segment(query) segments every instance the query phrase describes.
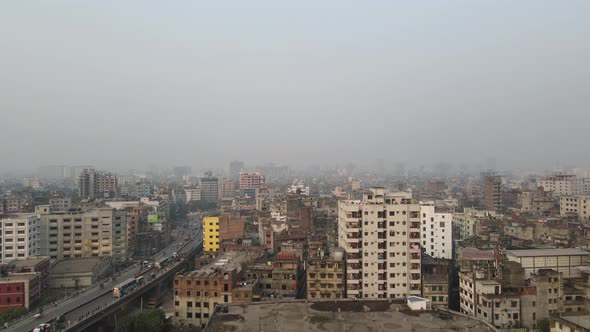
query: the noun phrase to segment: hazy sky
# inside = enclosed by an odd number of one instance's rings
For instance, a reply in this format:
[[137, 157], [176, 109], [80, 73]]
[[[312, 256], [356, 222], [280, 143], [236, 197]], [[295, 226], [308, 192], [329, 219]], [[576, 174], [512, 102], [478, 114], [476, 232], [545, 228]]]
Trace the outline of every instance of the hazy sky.
[[13, 1], [0, 4], [0, 169], [26, 168], [49, 164], [92, 164], [102, 167], [145, 167], [149, 164], [169, 165], [186, 164], [196, 167], [222, 167], [235, 158], [251, 164], [267, 161], [282, 163], [313, 164], [382, 159], [388, 162], [434, 163], [480, 162], [494, 155], [500, 167], [550, 167], [559, 162], [590, 168], [590, 1], [497, 1], [200, 1]]

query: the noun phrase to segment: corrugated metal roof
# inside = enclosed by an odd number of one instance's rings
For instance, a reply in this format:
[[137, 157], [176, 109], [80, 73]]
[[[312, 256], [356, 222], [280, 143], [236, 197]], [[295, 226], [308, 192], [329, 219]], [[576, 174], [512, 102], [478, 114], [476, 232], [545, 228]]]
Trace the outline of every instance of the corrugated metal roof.
[[579, 249], [573, 248], [557, 248], [555, 249], [533, 249], [511, 250], [506, 250], [507, 254], [517, 257], [529, 257], [552, 256], [581, 256], [590, 255], [587, 251]]

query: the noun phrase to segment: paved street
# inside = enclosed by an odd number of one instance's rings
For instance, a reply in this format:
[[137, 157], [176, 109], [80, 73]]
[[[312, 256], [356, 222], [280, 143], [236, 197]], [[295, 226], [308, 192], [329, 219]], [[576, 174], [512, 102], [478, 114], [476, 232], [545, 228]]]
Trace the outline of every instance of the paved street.
[[[66, 327], [69, 319], [71, 325], [73, 325], [82, 317], [90, 316], [102, 306], [106, 306], [118, 300], [112, 296], [112, 290], [114, 286], [124, 281], [137, 275], [140, 271], [139, 265], [135, 265], [124, 272], [115, 281], [104, 282], [104, 288], [100, 288], [98, 284], [87, 289], [76, 296], [67, 299], [60, 302], [55, 306], [48, 305], [44, 307], [43, 316], [38, 318], [32, 317], [39, 312], [34, 311], [29, 314], [19, 321], [14, 322], [9, 325], [8, 331], [22, 332], [23, 331], [31, 331], [40, 324], [49, 322], [53, 325], [53, 321], [58, 317], [62, 315], [66, 315]], [[169, 256], [176, 251], [180, 254], [189, 251], [197, 245], [195, 239], [199, 239], [201, 235], [197, 234], [188, 244], [181, 248], [177, 246], [185, 241], [180, 237], [166, 248], [155, 256], [156, 260]], [[143, 269], [140, 275], [147, 275], [154, 269]]]

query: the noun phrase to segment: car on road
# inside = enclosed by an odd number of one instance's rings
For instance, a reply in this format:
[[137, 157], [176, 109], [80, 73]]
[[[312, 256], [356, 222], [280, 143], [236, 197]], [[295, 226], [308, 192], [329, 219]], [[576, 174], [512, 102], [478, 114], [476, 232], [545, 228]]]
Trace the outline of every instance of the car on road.
[[39, 325], [32, 331], [35, 332], [50, 332], [51, 330], [51, 325], [46, 323], [44, 323]]
[[32, 317], [37, 318], [39, 318], [43, 315], [39, 313], [36, 314]]

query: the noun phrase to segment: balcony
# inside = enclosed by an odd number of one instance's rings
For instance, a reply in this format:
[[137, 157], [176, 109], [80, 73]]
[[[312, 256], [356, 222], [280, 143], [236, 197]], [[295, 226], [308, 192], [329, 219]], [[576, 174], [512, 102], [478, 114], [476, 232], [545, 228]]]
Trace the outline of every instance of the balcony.
[[346, 265], [348, 266], [347, 267], [348, 271], [355, 270], [360, 270], [361, 268], [361, 264], [359, 263], [350, 263]]
[[347, 222], [345, 227], [347, 231], [349, 231], [358, 230], [360, 227], [360, 223], [356, 222]]
[[347, 290], [359, 290], [363, 288], [360, 285], [356, 284], [347, 284]]
[[362, 237], [360, 232], [355, 232], [353, 233], [347, 233], [346, 236], [347, 239], [361, 239]]
[[350, 247], [350, 248], [355, 249], [362, 249], [362, 243], [360, 242], [350, 242], [348, 243]]
[[347, 260], [352, 260], [361, 259], [362, 257], [363, 256], [359, 253], [347, 253], [346, 258], [347, 256]]
[[416, 244], [409, 246], [409, 251], [412, 253], [419, 253], [421, 252], [420, 247], [420, 246]]
[[411, 222], [410, 225], [410, 229], [413, 229], [420, 230], [420, 222]]

